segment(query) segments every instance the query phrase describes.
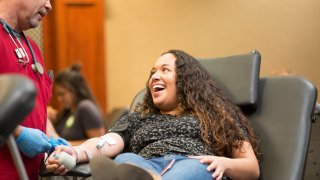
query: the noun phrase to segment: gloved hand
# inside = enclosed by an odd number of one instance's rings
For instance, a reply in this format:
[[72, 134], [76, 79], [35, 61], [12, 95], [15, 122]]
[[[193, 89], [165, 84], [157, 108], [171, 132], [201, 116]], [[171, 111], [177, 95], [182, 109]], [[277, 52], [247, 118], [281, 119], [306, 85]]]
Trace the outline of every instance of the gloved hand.
[[51, 150], [49, 151], [54, 151], [54, 149], [57, 145], [61, 145], [70, 146], [70, 145], [65, 139], [61, 138], [57, 138], [57, 139], [53, 137], [52, 136], [49, 140], [51, 145], [52, 145]]
[[50, 144], [50, 139], [41, 131], [37, 129], [22, 127], [22, 129], [17, 139], [16, 140], [17, 145], [20, 151], [27, 156], [31, 158], [41, 153], [43, 153], [51, 150], [52, 146], [51, 142]]
[[69, 142], [62, 138], [58, 138], [57, 141], [58, 141], [58, 145], [61, 145], [70, 146]]

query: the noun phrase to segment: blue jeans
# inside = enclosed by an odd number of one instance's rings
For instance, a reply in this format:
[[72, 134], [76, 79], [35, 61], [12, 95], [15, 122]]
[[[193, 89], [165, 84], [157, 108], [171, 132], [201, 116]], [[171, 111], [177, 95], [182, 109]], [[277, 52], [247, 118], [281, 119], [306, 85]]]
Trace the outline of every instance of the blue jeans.
[[174, 159], [175, 159], [174, 163], [170, 169], [165, 172], [162, 176], [162, 180], [193, 180], [197, 179], [206, 180], [212, 180], [212, 173], [214, 172], [209, 172], [206, 170], [207, 166], [206, 164], [202, 164], [196, 159], [191, 159], [187, 157], [179, 155], [166, 155], [162, 157], [154, 158], [150, 159], [146, 159], [136, 154], [132, 153], [124, 153], [117, 156], [114, 160], [117, 164], [127, 163], [136, 165], [142, 168], [157, 173], [155, 174], [160, 174], [167, 165]]

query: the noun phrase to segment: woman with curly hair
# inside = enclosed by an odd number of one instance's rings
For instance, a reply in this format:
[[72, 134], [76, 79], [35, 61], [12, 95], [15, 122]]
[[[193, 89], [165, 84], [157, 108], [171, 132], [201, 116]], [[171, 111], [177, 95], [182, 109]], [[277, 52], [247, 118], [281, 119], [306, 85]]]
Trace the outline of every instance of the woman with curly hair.
[[[239, 109], [229, 101], [207, 72], [195, 58], [180, 50], [170, 50], [159, 57], [152, 69], [146, 86], [147, 92], [142, 103], [137, 106], [134, 113], [129, 114], [118, 121], [103, 138], [92, 139], [74, 148], [62, 147], [57, 148], [56, 153], [64, 151], [70, 154], [79, 162], [89, 161], [91, 155], [102, 155], [114, 158], [114, 162], [119, 165], [114, 165], [112, 161], [107, 159], [102, 162], [106, 175], [109, 174], [109, 179], [134, 179], [136, 175], [138, 179], [152, 179], [150, 173], [154, 177], [171, 180], [184, 179], [215, 179], [219, 180], [227, 177], [231, 179], [258, 179], [260, 172], [257, 158], [258, 152], [258, 143], [249, 122]], [[49, 158], [47, 169], [63, 175], [67, 170], [59, 165], [53, 158]], [[96, 145], [100, 142], [104, 142], [101, 147]], [[111, 177], [112, 171], [117, 173]]]

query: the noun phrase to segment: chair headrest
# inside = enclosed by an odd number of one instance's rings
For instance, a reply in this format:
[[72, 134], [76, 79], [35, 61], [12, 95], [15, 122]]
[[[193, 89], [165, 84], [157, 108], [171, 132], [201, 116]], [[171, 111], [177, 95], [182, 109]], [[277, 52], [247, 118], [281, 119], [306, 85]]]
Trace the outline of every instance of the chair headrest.
[[145, 95], [147, 92], [146, 88], [145, 88], [141, 90], [137, 93], [132, 102], [129, 109], [129, 112], [134, 112], [135, 107], [140, 103], [144, 102], [143, 101], [143, 99]]
[[200, 63], [207, 69], [219, 86], [230, 100], [235, 104], [241, 108], [244, 113], [250, 113], [256, 109], [257, 102], [258, 96], [258, 88], [259, 76], [260, 68], [261, 56], [259, 52], [255, 50], [250, 53], [246, 54], [225, 57], [217, 58], [213, 58], [199, 59]]

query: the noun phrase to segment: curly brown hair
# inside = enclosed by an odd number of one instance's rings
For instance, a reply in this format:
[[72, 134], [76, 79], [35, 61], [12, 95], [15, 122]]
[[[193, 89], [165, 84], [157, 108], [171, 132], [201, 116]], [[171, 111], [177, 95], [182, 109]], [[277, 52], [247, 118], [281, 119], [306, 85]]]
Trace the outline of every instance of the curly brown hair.
[[[180, 115], [191, 114], [199, 118], [200, 124], [201, 134], [203, 141], [217, 153], [217, 155], [222, 156], [231, 157], [232, 149], [241, 149], [244, 140], [250, 143], [257, 157], [259, 156], [258, 141], [255, 135], [252, 127], [247, 119], [238, 107], [231, 103], [229, 99], [225, 96], [220, 88], [216, 84], [209, 74], [194, 57], [180, 50], [170, 50], [162, 54], [172, 53], [176, 58], [175, 62], [177, 77], [176, 79], [177, 93], [179, 100]], [[145, 114], [153, 113], [160, 114], [160, 109], [155, 106], [153, 102], [150, 90], [147, 85], [147, 92], [142, 103], [138, 105], [135, 111]], [[243, 128], [248, 133], [243, 133]]]

